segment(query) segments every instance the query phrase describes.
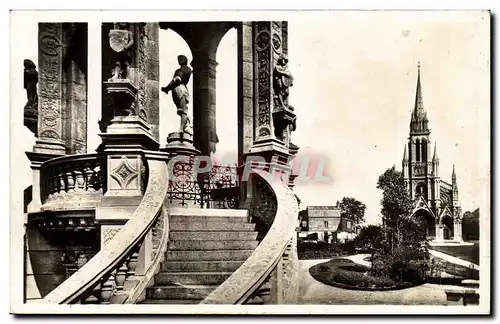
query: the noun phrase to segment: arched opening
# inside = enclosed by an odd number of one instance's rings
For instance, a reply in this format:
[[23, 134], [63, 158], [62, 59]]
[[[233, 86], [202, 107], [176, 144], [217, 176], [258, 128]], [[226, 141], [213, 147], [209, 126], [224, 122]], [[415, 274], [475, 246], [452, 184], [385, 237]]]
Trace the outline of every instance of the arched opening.
[[216, 153], [214, 155], [215, 160], [225, 165], [237, 163], [238, 141], [236, 134], [238, 134], [238, 80], [237, 57], [237, 29], [231, 28], [222, 38], [218, 46], [216, 56], [217, 64], [217, 70], [216, 89], [218, 89], [216, 99], [216, 127], [219, 140]]
[[443, 239], [446, 240], [452, 240], [454, 236], [454, 229], [453, 218], [449, 215], [444, 215], [441, 219], [441, 224], [443, 227]]
[[435, 228], [435, 222], [434, 218], [428, 211], [423, 209], [419, 209], [414, 215], [414, 216], [421, 225], [423, 230], [424, 228], [425, 230], [426, 236], [428, 240], [434, 239], [436, 235]]
[[[177, 56], [182, 54], [187, 57], [189, 63], [193, 58], [192, 53], [187, 43], [178, 33], [171, 29], [160, 29], [159, 36], [159, 48], [160, 74], [159, 78], [160, 88], [169, 84], [173, 77], [175, 70], [179, 68]], [[160, 146], [166, 145], [166, 139], [168, 134], [179, 130], [180, 118], [177, 114], [177, 109], [172, 99], [171, 93], [166, 94], [160, 90], [159, 100], [160, 104], [160, 112], [159, 110], [160, 120], [159, 130], [160, 138]], [[187, 86], [190, 95], [187, 114], [192, 124], [193, 121], [193, 96], [194, 98], [193, 88], [192, 75], [190, 81]]]
[[416, 145], [416, 161], [420, 161], [421, 156], [420, 152], [421, 148], [420, 145], [420, 141], [418, 138], [416, 141], [415, 147]]
[[422, 158], [421, 162], [426, 162], [428, 157], [427, 156], [427, 143], [426, 139], [422, 139], [421, 145], [422, 147], [422, 151], [421, 158]]

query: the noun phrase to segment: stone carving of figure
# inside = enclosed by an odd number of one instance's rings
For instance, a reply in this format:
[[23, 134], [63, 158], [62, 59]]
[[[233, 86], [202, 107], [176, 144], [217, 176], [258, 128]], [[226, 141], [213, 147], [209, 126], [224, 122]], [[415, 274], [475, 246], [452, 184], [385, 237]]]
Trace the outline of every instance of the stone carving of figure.
[[114, 29], [109, 32], [109, 40], [111, 48], [117, 53], [117, 59], [114, 67], [112, 73], [112, 77], [107, 80], [112, 81], [120, 79], [128, 79], [129, 75], [129, 69], [132, 62], [132, 48], [134, 44], [134, 39], [132, 31], [129, 30], [129, 23], [117, 23]]
[[172, 97], [175, 104], [177, 108], [177, 113], [181, 118], [179, 133], [188, 133], [192, 135], [192, 130], [189, 118], [187, 114], [188, 108], [187, 104], [189, 103], [189, 92], [187, 87], [192, 71], [187, 65], [188, 63], [187, 57], [183, 55], [179, 55], [177, 58], [180, 66], [174, 73], [173, 79], [171, 81], [166, 87], [162, 87], [161, 90], [167, 94], [170, 91], [172, 91]]
[[289, 87], [293, 86], [293, 77], [288, 68], [288, 57], [283, 53], [278, 59], [275, 67], [273, 73], [273, 85], [275, 98], [275, 102], [278, 107], [287, 107], [287, 99], [289, 95]]
[[27, 97], [27, 102], [25, 106], [26, 109], [36, 110], [38, 105], [37, 87], [38, 79], [38, 73], [36, 70], [36, 65], [30, 59], [24, 59], [24, 88], [26, 89]]

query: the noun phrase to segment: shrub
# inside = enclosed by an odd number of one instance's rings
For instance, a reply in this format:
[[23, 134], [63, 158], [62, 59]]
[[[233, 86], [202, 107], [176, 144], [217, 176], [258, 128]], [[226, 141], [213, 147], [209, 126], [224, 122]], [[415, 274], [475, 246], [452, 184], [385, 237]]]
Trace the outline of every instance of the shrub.
[[386, 275], [384, 276], [375, 276], [369, 273], [369, 269], [346, 259], [335, 259], [328, 262], [311, 267], [310, 272], [314, 278], [323, 283], [350, 289], [384, 290], [402, 288], [411, 286], [411, 284], [407, 282], [398, 282]]

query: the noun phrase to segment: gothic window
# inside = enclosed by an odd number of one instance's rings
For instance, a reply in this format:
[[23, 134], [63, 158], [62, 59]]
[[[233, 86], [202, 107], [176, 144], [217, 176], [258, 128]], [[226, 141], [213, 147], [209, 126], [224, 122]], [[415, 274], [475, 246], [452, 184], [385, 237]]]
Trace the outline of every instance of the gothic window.
[[415, 146], [416, 148], [416, 161], [420, 161], [420, 140], [418, 139], [417, 138]]
[[426, 162], [427, 160], [427, 141], [424, 139], [422, 139], [421, 146], [421, 162]]

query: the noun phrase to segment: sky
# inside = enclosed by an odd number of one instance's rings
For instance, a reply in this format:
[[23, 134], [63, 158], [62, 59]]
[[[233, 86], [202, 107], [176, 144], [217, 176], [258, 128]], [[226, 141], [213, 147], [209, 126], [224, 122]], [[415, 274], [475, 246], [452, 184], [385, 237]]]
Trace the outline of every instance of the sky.
[[[376, 187], [378, 176], [393, 165], [400, 169], [404, 146], [408, 137], [410, 116], [414, 105], [417, 74], [417, 61], [421, 61], [421, 79], [424, 104], [430, 123], [432, 143], [437, 143], [441, 179], [450, 182], [453, 163], [456, 168], [462, 211], [477, 209], [489, 197], [490, 143], [489, 135], [490, 111], [489, 17], [481, 12], [430, 11], [414, 12], [369, 11], [347, 12], [336, 11], [311, 14], [295, 14], [289, 21], [289, 67], [295, 80], [290, 92], [290, 101], [298, 115], [297, 130], [292, 136], [292, 141], [300, 147], [299, 156], [322, 156], [327, 158], [331, 183], [299, 182], [294, 189], [302, 201], [301, 208], [311, 205], [332, 205], [346, 195], [366, 203], [366, 223], [379, 223], [381, 193]], [[35, 138], [22, 124], [22, 111], [26, 98], [22, 83], [22, 59], [29, 58], [37, 63], [37, 20], [12, 20], [11, 28], [22, 42], [12, 41], [11, 46], [11, 137], [17, 140], [12, 149], [12, 161], [23, 170], [15, 180], [21, 188], [31, 184], [31, 172], [24, 151], [31, 150]], [[220, 141], [216, 156], [236, 158], [237, 109], [236, 32], [233, 28], [223, 37], [217, 53], [217, 130]], [[183, 54], [192, 59], [188, 47], [176, 33], [167, 30], [160, 33], [160, 83], [162, 87], [169, 82], [176, 67], [176, 55]], [[90, 86], [88, 102], [88, 149], [92, 152], [99, 143], [97, 121], [100, 115], [100, 89]], [[167, 134], [177, 129], [179, 120], [170, 97], [160, 93], [160, 143], [164, 145]], [[89, 41], [89, 84], [100, 84], [100, 41]], [[89, 24], [89, 33], [100, 35], [98, 23]]]

